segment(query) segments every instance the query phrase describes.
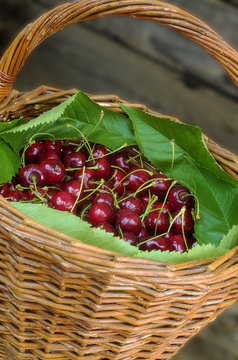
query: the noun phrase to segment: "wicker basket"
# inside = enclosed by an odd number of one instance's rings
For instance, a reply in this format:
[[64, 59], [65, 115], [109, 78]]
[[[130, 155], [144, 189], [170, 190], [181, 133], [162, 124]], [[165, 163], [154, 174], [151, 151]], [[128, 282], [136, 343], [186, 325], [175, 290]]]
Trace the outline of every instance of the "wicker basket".
[[[226, 308], [236, 301], [238, 294], [238, 265], [237, 246], [223, 257], [190, 262], [178, 265], [128, 257], [87, 245], [35, 222], [18, 211], [1, 197], [0, 202], [0, 255], [0, 359], [9, 360], [60, 360], [169, 359], [193, 336], [204, 326], [211, 321]], [[28, 26], [20, 33], [6, 52], [0, 62], [0, 113], [2, 122], [20, 116], [30, 119], [64, 100], [77, 90], [64, 91], [43, 86], [28, 93], [20, 93], [11, 87], [18, 73], [31, 51], [46, 38], [65, 26], [74, 22], [111, 15], [124, 15], [153, 20], [171, 27], [198, 43], [211, 53], [225, 69], [234, 81], [238, 84], [238, 54], [218, 35], [205, 24], [196, 18], [174, 6], [154, 0], [90, 1], [82, 0], [61, 5], [44, 15]], [[207, 145], [213, 156], [234, 178], [238, 178], [238, 157], [217, 145], [211, 140], [204, 136]], [[92, 96], [93, 100], [116, 111], [121, 111], [118, 103], [123, 101], [116, 96]], [[149, 111], [143, 105], [127, 104]]]

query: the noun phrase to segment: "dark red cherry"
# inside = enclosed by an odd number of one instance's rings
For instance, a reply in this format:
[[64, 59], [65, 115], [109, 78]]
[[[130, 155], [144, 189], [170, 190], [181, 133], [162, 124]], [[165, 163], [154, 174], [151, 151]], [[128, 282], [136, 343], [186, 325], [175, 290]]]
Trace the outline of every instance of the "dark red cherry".
[[[186, 246], [184, 240], [183, 235], [174, 235], [170, 237], [170, 251], [180, 251], [182, 253], [186, 252]], [[185, 239], [187, 242], [188, 245], [188, 240], [186, 237]]]
[[85, 155], [81, 152], [72, 152], [64, 157], [64, 164], [66, 168], [82, 168], [84, 165], [85, 167], [86, 160]]
[[83, 190], [81, 188], [81, 184], [76, 180], [71, 180], [67, 182], [66, 182], [64, 187], [64, 191], [66, 191], [73, 196], [74, 199], [78, 198], [78, 201], [83, 198]]
[[171, 189], [168, 196], [168, 201], [171, 205], [174, 210], [178, 210], [185, 206], [189, 209], [194, 205], [194, 200], [192, 196], [191, 197], [191, 192], [185, 187], [181, 185], [180, 185]]
[[116, 235], [117, 237], [117, 233], [115, 228], [114, 227], [114, 226], [107, 222], [103, 222], [99, 224], [95, 227], [97, 227], [106, 231], [106, 232], [113, 233], [115, 237]]
[[60, 140], [45, 140], [42, 142], [44, 147], [46, 151], [50, 151], [59, 152], [61, 149], [62, 145], [62, 141]]
[[119, 196], [125, 193], [125, 186], [126, 182], [125, 175], [126, 177], [125, 173], [117, 169], [114, 169], [112, 173], [112, 180], [111, 180], [113, 188], [113, 191], [119, 195]]
[[98, 194], [93, 200], [92, 203], [93, 205], [99, 203], [104, 202], [108, 204], [113, 207], [114, 203], [114, 198], [112, 194], [108, 193], [100, 193], [102, 194]]
[[162, 212], [163, 213], [171, 214], [173, 211], [172, 207], [171, 207], [170, 203], [166, 202], [164, 203], [155, 203], [152, 208], [154, 210], [158, 210], [160, 212], [161, 209], [163, 209]]
[[26, 194], [26, 199], [28, 200], [39, 199], [40, 201], [40, 198], [47, 198], [47, 195], [45, 190], [41, 188], [38, 188], [34, 189], [29, 189]]
[[137, 246], [137, 236], [133, 233], [129, 232], [125, 232], [124, 231], [123, 236], [122, 238], [131, 245], [133, 246]]
[[83, 177], [83, 174], [83, 169], [77, 170], [74, 176], [74, 179], [81, 183], [82, 179], [83, 178], [83, 189], [87, 189], [86, 190], [95, 188], [96, 187], [95, 183], [96, 179], [95, 171], [91, 169], [85, 168], [84, 175]]
[[59, 155], [54, 151], [42, 151], [44, 152], [40, 153], [37, 159], [37, 163], [41, 163], [43, 161], [51, 159], [58, 160], [59, 162], [60, 158]]
[[140, 218], [138, 215], [127, 210], [119, 210], [117, 214], [117, 219], [116, 223], [117, 227], [121, 229], [123, 233], [126, 232], [132, 233], [136, 235], [138, 235], [140, 231], [142, 226]]
[[92, 225], [95, 226], [99, 225], [101, 223], [105, 222], [112, 223], [114, 219], [115, 215], [115, 213], [112, 207], [108, 204], [104, 202], [102, 202], [94, 205], [93, 204], [89, 212], [89, 220]]
[[128, 162], [128, 155], [124, 152], [120, 152], [115, 154], [110, 158], [110, 164], [118, 167], [123, 170], [127, 172], [129, 172], [130, 168], [130, 166]]
[[140, 216], [143, 212], [144, 210], [144, 206], [142, 202], [139, 198], [131, 197], [121, 201], [119, 205], [121, 209], [129, 210], [130, 211]]
[[22, 192], [18, 190], [13, 190], [9, 192], [8, 199], [10, 201], [17, 202], [25, 199], [25, 194]]
[[178, 216], [177, 215], [179, 214], [180, 210], [175, 211], [172, 215], [173, 219], [176, 218], [172, 226], [172, 229], [175, 234], [183, 234], [183, 230], [184, 228], [184, 233], [186, 236], [190, 236], [194, 231], [194, 223], [193, 218], [191, 214], [190, 210], [186, 209], [184, 214], [182, 217], [182, 214]]
[[153, 185], [150, 188], [151, 192], [155, 195], [157, 195], [160, 200], [163, 200], [165, 197], [172, 183], [171, 182], [166, 175], [162, 174], [158, 174], [154, 179]]
[[8, 197], [9, 195], [10, 190], [9, 186], [5, 183], [0, 187], [0, 194], [4, 197]]
[[73, 206], [75, 205], [75, 200], [72, 195], [65, 191], [58, 191], [52, 198], [49, 204], [49, 206], [55, 209], [62, 211], [72, 212], [75, 213], [77, 209], [77, 206]]
[[25, 152], [25, 162], [28, 164], [32, 163], [36, 163], [40, 154], [44, 151], [44, 147], [42, 143], [37, 141], [28, 147]]
[[54, 159], [51, 159], [43, 161], [40, 164], [40, 166], [44, 172], [46, 181], [49, 184], [55, 184], [59, 182], [64, 178], [65, 172], [65, 168], [61, 160]]
[[19, 170], [19, 181], [21, 185], [25, 187], [29, 187], [30, 185], [34, 185], [38, 187], [42, 187], [45, 185], [46, 179], [44, 170], [40, 165], [34, 164], [29, 164]]
[[96, 145], [93, 150], [92, 152], [94, 159], [97, 159], [103, 157], [107, 158], [108, 151], [106, 147], [102, 145]]
[[[126, 177], [126, 181], [128, 182], [127, 187], [127, 189], [133, 190], [134, 192], [140, 188], [138, 187], [140, 187], [151, 178], [150, 174], [144, 169], [136, 168], [134, 168], [130, 171], [129, 176]], [[144, 192], [140, 191], [140, 195], [141, 194]]]
[[106, 158], [102, 158], [98, 160], [97, 159], [95, 166], [98, 168], [96, 169], [95, 170], [95, 174], [97, 179], [102, 179], [100, 178], [107, 179], [109, 177], [111, 170], [110, 164]]
[[64, 162], [64, 158], [68, 155], [74, 152], [76, 152], [77, 147], [74, 145], [65, 145], [67, 146], [62, 146], [62, 147], [59, 154], [60, 154], [60, 156], [63, 162]]
[[150, 197], [148, 192], [145, 192], [147, 193], [141, 195], [140, 198], [143, 203], [146, 208], [147, 206], [148, 205], [151, 198], [152, 197]]
[[149, 252], [153, 250], [158, 250], [163, 251], [170, 250], [170, 239], [164, 236], [158, 236], [156, 237], [150, 236], [146, 238], [146, 242], [144, 244], [143, 242], [145, 241], [143, 237], [142, 239], [143, 241], [139, 240], [139, 243], [142, 242], [142, 244], [138, 246], [140, 250], [147, 251]]
[[159, 214], [159, 212], [155, 211], [153, 212], [152, 212], [146, 217], [145, 222], [145, 226], [148, 232], [152, 235], [156, 234], [157, 235], [165, 233], [168, 231], [169, 225], [170, 223], [168, 214], [163, 213]]
[[148, 237], [149, 235], [147, 231], [144, 227], [141, 227], [140, 233], [138, 234], [138, 238], [141, 237]]
[[113, 187], [112, 183], [106, 180], [107, 181], [104, 181], [98, 189], [96, 193], [96, 194], [103, 193], [108, 192], [106, 193], [110, 193], [112, 192], [108, 189], [112, 189]]

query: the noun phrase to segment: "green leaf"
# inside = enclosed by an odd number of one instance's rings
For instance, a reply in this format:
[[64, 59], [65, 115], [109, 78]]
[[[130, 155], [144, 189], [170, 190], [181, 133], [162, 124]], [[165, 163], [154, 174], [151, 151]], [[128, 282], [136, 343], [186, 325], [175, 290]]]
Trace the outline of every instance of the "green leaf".
[[25, 124], [26, 122], [27, 121], [22, 118], [18, 118], [20, 119], [16, 119], [9, 122], [0, 122], [0, 133], [13, 128], [22, 124]]
[[225, 249], [231, 249], [236, 246], [238, 245], [238, 225], [234, 225], [228, 233], [228, 234], [223, 237], [221, 241], [220, 246]]
[[0, 140], [0, 150], [1, 148], [0, 155], [0, 184], [11, 180], [12, 178], [17, 172], [20, 167], [20, 157], [18, 153], [14, 152], [10, 146], [4, 142], [5, 141]]
[[143, 112], [139, 110], [129, 108], [122, 106], [132, 120], [138, 145], [148, 160], [158, 169], [162, 171], [169, 177], [171, 173], [172, 151], [171, 139], [175, 140], [174, 151], [174, 165], [172, 171], [172, 178], [176, 179], [188, 187], [199, 198], [200, 216], [201, 220], [196, 225], [196, 238], [200, 244], [212, 244], [218, 246], [223, 236], [227, 234], [234, 224], [238, 224], [238, 182], [225, 172], [217, 165], [205, 146], [200, 129], [189, 125], [177, 123], [170, 119], [160, 118]]
[[[59, 105], [27, 123], [6, 131], [0, 135], [0, 137], [10, 144], [17, 152], [28, 143], [30, 139], [38, 134], [40, 139], [48, 138], [61, 139], [81, 139], [81, 132], [88, 137], [88, 140], [95, 141], [109, 147], [110, 149], [114, 150], [126, 143], [129, 145], [135, 144], [135, 139], [132, 125], [128, 118], [120, 114], [99, 106], [83, 93], [80, 92]], [[104, 114], [100, 123], [99, 122], [102, 110]], [[80, 132], [76, 130], [78, 128]]]
[[40, 204], [32, 204], [12, 202], [12, 205], [26, 215], [30, 217], [38, 222], [88, 244], [129, 256], [149, 259], [152, 260], [179, 263], [190, 261], [198, 259], [218, 257], [224, 254], [228, 251], [226, 248], [218, 248], [210, 244], [208, 245], [196, 246], [191, 249], [188, 253], [172, 252], [167, 251], [163, 252], [157, 250], [149, 252], [140, 251], [136, 247], [132, 246], [118, 237], [114, 237], [112, 234], [98, 228], [93, 228], [89, 224], [73, 214], [52, 209]]

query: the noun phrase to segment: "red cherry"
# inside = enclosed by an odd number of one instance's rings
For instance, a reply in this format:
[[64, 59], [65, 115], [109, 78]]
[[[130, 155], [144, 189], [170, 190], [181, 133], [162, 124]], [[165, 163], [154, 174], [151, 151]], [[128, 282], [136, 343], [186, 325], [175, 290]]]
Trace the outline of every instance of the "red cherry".
[[49, 184], [55, 184], [59, 182], [64, 178], [65, 172], [65, 168], [61, 161], [61, 160], [50, 159], [41, 162], [40, 165], [45, 174], [46, 182]]
[[8, 197], [9, 195], [10, 190], [9, 186], [5, 183], [0, 187], [0, 194], [4, 197]]
[[180, 185], [171, 189], [168, 196], [168, 200], [174, 210], [178, 210], [185, 206], [189, 209], [193, 206], [194, 202], [194, 200], [192, 196], [191, 197], [191, 192], [185, 187], [181, 185]]
[[127, 161], [128, 161], [128, 155], [124, 152], [120, 152], [115, 154], [110, 158], [110, 164], [118, 167], [127, 172], [129, 172], [130, 168], [130, 166]]
[[92, 153], [94, 158], [96, 159], [104, 157], [106, 160], [108, 152], [108, 151], [106, 147], [102, 145], [96, 145], [93, 150]]
[[173, 211], [172, 207], [171, 207], [170, 203], [166, 202], [164, 203], [155, 203], [153, 206], [153, 210], [156, 210], [154, 209], [158, 210], [159, 213], [161, 209], [163, 209], [162, 212], [163, 213], [171, 214]]
[[132, 233], [136, 235], [138, 235], [140, 231], [142, 226], [140, 218], [138, 215], [127, 210], [119, 210], [117, 214], [117, 221], [116, 223], [117, 227], [121, 229], [123, 233], [126, 232]]
[[38, 187], [42, 187], [45, 185], [46, 179], [44, 170], [40, 165], [34, 164], [30, 164], [20, 169], [19, 174], [19, 181], [21, 185], [25, 187], [29, 187], [31, 185], [35, 185]]
[[60, 161], [60, 158], [58, 154], [54, 151], [42, 151], [44, 152], [40, 153], [37, 159], [37, 163], [41, 163], [43, 161], [47, 160], [52, 159]]
[[158, 250], [163, 251], [170, 250], [170, 239], [164, 236], [158, 237], [148, 236], [150, 237], [140, 239], [139, 242], [144, 242], [146, 239], [146, 242], [140, 245], [139, 244], [139, 249], [144, 251], [148, 251], [149, 252], [153, 250]]
[[104, 202], [102, 202], [94, 205], [93, 204], [89, 212], [89, 217], [90, 223], [94, 226], [96, 226], [103, 222], [105, 222], [112, 223], [114, 219], [115, 215], [113, 208], [108, 204]]
[[112, 180], [111, 180], [114, 191], [116, 193], [120, 196], [121, 195], [125, 193], [125, 187], [126, 179], [124, 179], [126, 175], [121, 171], [117, 169], [114, 169], [112, 173]]
[[154, 179], [155, 184], [153, 184], [150, 188], [151, 192], [159, 197], [160, 200], [163, 200], [165, 197], [172, 183], [171, 182], [166, 175], [162, 174], [158, 174]]
[[28, 147], [25, 152], [25, 162], [28, 164], [32, 163], [36, 163], [40, 154], [44, 151], [44, 147], [42, 143], [37, 141]]
[[[180, 251], [182, 253], [186, 252], [186, 247], [183, 236], [181, 235], [174, 235], [170, 237], [170, 251]], [[189, 239], [185, 238], [187, 242], [188, 245], [188, 240]]]
[[82, 179], [82, 177], [83, 175], [83, 189], [91, 189], [95, 188], [95, 184], [93, 183], [97, 180], [96, 179], [95, 171], [91, 169], [85, 168], [84, 175], [84, 177], [83, 174], [83, 169], [77, 170], [74, 176], [74, 179], [81, 183]]
[[[72, 212], [75, 213], [77, 209], [77, 206], [74, 206], [75, 202], [75, 200], [72, 195], [65, 191], [58, 191], [52, 198], [49, 204], [49, 206], [55, 209], [62, 211]], [[72, 209], [73, 207], [73, 211], [71, 211]]]
[[[183, 234], [183, 229], [186, 236], [190, 236], [194, 231], [194, 223], [193, 218], [190, 211], [187, 209], [186, 208], [183, 218], [183, 222], [182, 219], [182, 214], [177, 217], [174, 221], [173, 226], [172, 224], [172, 229], [175, 234]], [[174, 218], [179, 214], [180, 210], [176, 210], [172, 215], [173, 219]]]
[[117, 233], [115, 228], [114, 227], [114, 226], [107, 222], [103, 222], [99, 224], [95, 227], [97, 227], [106, 231], [106, 232], [113, 233], [115, 237], [116, 235], [117, 237]]
[[131, 245], [133, 246], [137, 246], [137, 237], [134, 233], [128, 232], [124, 232], [123, 235], [123, 239]]
[[100, 178], [107, 179], [109, 177], [111, 170], [110, 164], [109, 163], [106, 158], [102, 158], [98, 160], [97, 159], [95, 166], [98, 168], [96, 169], [95, 170], [95, 174], [97, 178], [98, 179], [102, 179]]
[[[74, 180], [71, 180], [66, 183], [65, 182], [64, 191], [66, 191], [73, 196], [74, 199], [78, 198], [78, 201], [83, 198], [83, 190], [81, 189], [81, 185], [78, 181]], [[80, 196], [79, 194], [80, 192]]]
[[64, 157], [64, 164], [66, 168], [82, 168], [84, 165], [85, 167], [86, 159], [83, 153], [81, 152], [72, 152]]
[[50, 151], [59, 152], [61, 149], [62, 145], [62, 141], [60, 140], [45, 140], [42, 142], [44, 147], [46, 151]]
[[108, 193], [102, 193], [100, 194], [99, 194], [94, 198], [92, 203], [93, 205], [99, 203], [104, 202], [108, 204], [113, 207], [114, 203], [114, 198], [112, 194]]
[[[137, 168], [133, 168], [130, 172], [126, 179], [127, 183], [128, 181], [127, 188], [128, 189], [133, 190], [134, 192], [146, 182], [149, 180], [150, 180], [151, 177], [147, 171], [143, 169]], [[144, 192], [140, 191], [140, 195], [141, 194]]]
[[25, 194], [22, 192], [18, 190], [12, 190], [11, 192], [10, 190], [8, 197], [9, 197], [9, 201], [17, 202], [25, 199]]
[[135, 213], [140, 216], [143, 212], [144, 210], [144, 206], [142, 202], [139, 198], [131, 197], [121, 201], [119, 205], [121, 209], [129, 210], [130, 211], [134, 213]]
[[169, 218], [168, 214], [163, 213], [159, 214], [159, 212], [155, 211], [153, 212], [152, 212], [146, 217], [145, 221], [145, 225], [147, 230], [151, 235], [155, 234], [159, 235], [167, 232], [169, 227]]

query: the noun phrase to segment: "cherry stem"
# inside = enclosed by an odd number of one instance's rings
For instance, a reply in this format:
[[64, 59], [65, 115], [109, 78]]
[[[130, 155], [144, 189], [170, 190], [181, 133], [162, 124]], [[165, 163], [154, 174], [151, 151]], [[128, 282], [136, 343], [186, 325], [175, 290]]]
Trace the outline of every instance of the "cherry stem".
[[76, 151], [78, 151], [84, 146], [85, 146], [90, 154], [91, 157], [92, 155], [92, 150], [89, 142], [87, 138], [88, 134], [86, 137], [81, 131], [82, 130], [80, 130], [74, 126], [69, 124], [64, 125], [67, 127], [70, 127], [76, 130], [81, 136], [82, 142], [78, 147]]
[[123, 169], [122, 168], [115, 165], [111, 165], [111, 168], [114, 168], [119, 170], [126, 174], [128, 173]]
[[78, 194], [73, 206], [70, 211], [70, 212], [74, 212], [73, 211], [78, 201], [82, 191], [83, 185], [83, 181], [85, 173], [85, 166], [83, 166], [82, 173], [82, 177], [79, 190]]
[[85, 207], [80, 216], [81, 219], [83, 220], [84, 217], [86, 212], [91, 205], [91, 203], [90, 203], [86, 206]]
[[[46, 201], [39, 193], [36, 185], [35, 176], [32, 176], [33, 186], [30, 186], [31, 191], [37, 196], [35, 197], [38, 197], [42, 202], [46, 202]], [[45, 189], [44, 192], [46, 193]]]
[[[129, 173], [125, 175], [126, 176], [122, 178], [113, 189], [113, 190], [117, 189], [115, 188], [124, 181], [125, 181], [126, 178], [132, 174], [138, 171], [142, 171], [140, 169], [136, 169], [134, 170]], [[141, 192], [143, 190], [145, 189], [140, 189], [142, 186], [150, 181], [154, 181], [154, 179], [151, 179], [147, 181], [140, 186], [133, 195], [128, 196], [127, 198], [131, 196], [133, 196], [138, 193], [139, 188]], [[146, 169], [144, 169], [142, 170], [146, 172], [151, 176], [153, 176], [153, 173]], [[112, 178], [112, 180], [114, 176], [115, 177], [114, 175]]]
[[136, 158], [141, 156], [142, 155], [144, 154], [141, 152], [135, 155], [136, 156], [130, 157], [127, 161], [126, 159], [126, 163], [128, 163], [136, 159]]
[[187, 252], [188, 252], [189, 248], [188, 250], [188, 247], [185, 235], [184, 228], [184, 219], [186, 208], [187, 207], [184, 207], [181, 209], [182, 213], [181, 211], [182, 225], [182, 233], [183, 237]]
[[[118, 201], [116, 195], [111, 188], [104, 184], [104, 182], [100, 181], [100, 187], [103, 184], [106, 189], [108, 189], [108, 191], [107, 190], [102, 190], [102, 189], [100, 190], [104, 193], [109, 193], [107, 192], [109, 191], [113, 197], [114, 201], [114, 204], [115, 208], [119, 209], [120, 208], [118, 204]], [[97, 184], [99, 183], [97, 182], [93, 182]]]
[[[79, 200], [77, 203], [79, 203], [85, 200], [93, 194], [103, 185], [105, 180], [103, 179], [101, 179], [100, 184], [94, 189], [85, 197]], [[86, 189], [85, 192], [87, 191]]]
[[[151, 210], [154, 203], [158, 200], [158, 196], [152, 195], [152, 196], [151, 198], [151, 194], [149, 190], [149, 201], [147, 206], [144, 212], [141, 216], [141, 221], [143, 222], [145, 218], [149, 213], [153, 211], [153, 210]], [[157, 209], [153, 209], [155, 210]]]
[[191, 196], [195, 198], [196, 200], [197, 209], [196, 210], [195, 220], [198, 221], [200, 220], [200, 211], [199, 200], [197, 196], [193, 194], [186, 194], [181, 197], [183, 198], [187, 198], [185, 197]]
[[172, 179], [173, 166], [174, 166], [175, 150], [175, 146], [174, 139], [171, 139], [170, 141], [172, 148], [172, 158], [170, 172], [170, 176]]

